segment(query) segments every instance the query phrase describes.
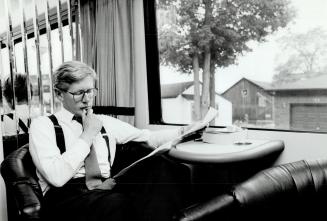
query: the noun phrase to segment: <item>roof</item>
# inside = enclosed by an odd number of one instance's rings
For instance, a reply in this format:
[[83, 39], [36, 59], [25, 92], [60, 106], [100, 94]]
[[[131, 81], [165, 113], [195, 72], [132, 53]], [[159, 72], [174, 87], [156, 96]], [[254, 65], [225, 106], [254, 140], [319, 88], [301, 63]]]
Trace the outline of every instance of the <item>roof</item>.
[[[175, 98], [179, 95], [182, 94], [182, 96], [188, 99], [193, 99], [194, 91], [194, 83], [193, 81], [189, 81], [187, 82], [182, 82], [169, 84], [165, 84], [161, 85], [161, 98]], [[202, 87], [202, 82], [198, 82], [201, 84], [199, 86], [200, 92], [201, 95]], [[221, 96], [221, 95], [216, 92], [216, 95]]]
[[247, 78], [243, 78], [238, 81], [226, 90], [223, 94], [229, 90], [243, 80], [246, 80], [262, 88], [267, 91], [281, 91], [302, 90], [319, 90], [324, 89], [322, 90], [327, 90], [327, 74], [322, 74], [312, 77], [311, 77], [304, 79], [304, 78], [299, 80], [288, 83], [276, 84], [251, 80]]
[[243, 77], [231, 86], [225, 90], [222, 94], [224, 94], [236, 85], [243, 81], [248, 81], [253, 84], [258, 85], [256, 86], [260, 87], [265, 90], [270, 90], [272, 87], [271, 83], [266, 82], [256, 81]]
[[327, 74], [323, 74], [316, 77], [313, 77], [296, 81], [294, 82], [275, 85], [270, 89], [267, 90], [276, 91], [297, 90], [315, 90], [322, 89], [327, 90]]
[[192, 85], [193, 85], [194, 82], [193, 81], [189, 81], [187, 82], [182, 82], [170, 84], [165, 84], [161, 85], [161, 98], [175, 98]]
[[267, 82], [256, 81], [247, 79], [248, 80], [253, 83], [257, 85], [265, 90], [268, 90], [272, 88], [272, 84]]

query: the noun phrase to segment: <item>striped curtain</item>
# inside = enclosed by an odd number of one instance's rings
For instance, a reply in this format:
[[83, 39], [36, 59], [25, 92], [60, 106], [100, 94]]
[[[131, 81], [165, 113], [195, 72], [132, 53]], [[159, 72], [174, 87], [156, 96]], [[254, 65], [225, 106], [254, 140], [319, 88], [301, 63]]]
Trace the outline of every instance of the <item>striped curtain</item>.
[[[98, 75], [97, 88], [98, 86], [100, 94], [96, 97], [96, 105], [101, 106], [134, 107], [135, 103], [134, 55], [133, 44], [133, 3], [129, 0], [99, 0], [95, 1], [89, 0], [81, 0], [81, 15], [82, 51], [83, 61], [93, 67], [96, 71]], [[119, 118], [134, 125], [134, 117], [123, 116], [119, 116]]]

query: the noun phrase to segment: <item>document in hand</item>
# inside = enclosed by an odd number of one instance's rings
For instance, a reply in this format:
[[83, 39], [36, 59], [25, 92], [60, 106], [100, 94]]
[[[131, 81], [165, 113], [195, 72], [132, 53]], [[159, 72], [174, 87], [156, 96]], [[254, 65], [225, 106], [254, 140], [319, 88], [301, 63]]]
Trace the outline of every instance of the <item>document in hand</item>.
[[204, 128], [208, 126], [209, 122], [213, 120], [218, 114], [218, 110], [214, 109], [215, 108], [210, 108], [207, 113], [203, 119], [194, 123], [189, 126], [191, 126], [188, 130], [184, 132], [184, 134], [171, 141], [168, 142], [160, 146], [147, 155], [131, 164], [123, 169], [114, 176], [112, 178], [114, 179], [119, 177], [125, 174], [126, 172], [137, 164], [146, 159], [150, 157], [159, 155], [164, 153], [170, 150], [171, 148], [176, 147], [177, 144], [187, 141], [187, 138], [193, 134], [204, 129]]

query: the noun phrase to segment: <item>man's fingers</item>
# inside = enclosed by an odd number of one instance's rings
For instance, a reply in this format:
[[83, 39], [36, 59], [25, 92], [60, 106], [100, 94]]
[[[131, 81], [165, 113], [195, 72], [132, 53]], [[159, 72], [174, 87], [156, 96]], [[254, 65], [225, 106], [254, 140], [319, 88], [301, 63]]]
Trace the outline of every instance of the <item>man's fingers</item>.
[[87, 111], [87, 115], [92, 114], [93, 114], [93, 109], [92, 108], [88, 108]]

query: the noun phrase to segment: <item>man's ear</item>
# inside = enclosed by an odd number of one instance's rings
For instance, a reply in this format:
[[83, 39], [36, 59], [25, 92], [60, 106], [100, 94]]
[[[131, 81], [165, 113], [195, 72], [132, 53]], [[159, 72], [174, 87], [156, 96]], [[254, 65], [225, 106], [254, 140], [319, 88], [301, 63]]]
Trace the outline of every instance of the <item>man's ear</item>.
[[58, 99], [62, 102], [63, 100], [63, 92], [55, 88], [54, 91], [55, 89], [55, 93]]

